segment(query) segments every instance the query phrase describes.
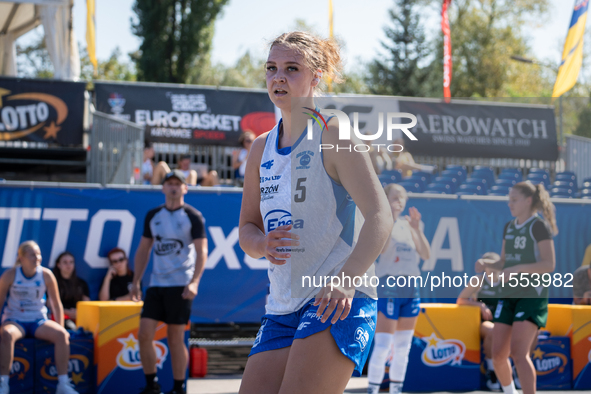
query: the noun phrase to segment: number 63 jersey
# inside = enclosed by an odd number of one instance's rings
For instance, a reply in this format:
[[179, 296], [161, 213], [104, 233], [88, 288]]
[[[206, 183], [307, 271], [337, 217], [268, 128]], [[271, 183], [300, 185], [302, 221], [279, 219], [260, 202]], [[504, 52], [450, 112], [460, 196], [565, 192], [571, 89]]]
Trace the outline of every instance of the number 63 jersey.
[[[270, 293], [266, 307], [266, 314], [287, 314], [297, 311], [309, 301], [323, 287], [321, 283], [324, 277], [338, 274], [355, 246], [363, 219], [360, 212], [344, 187], [336, 182], [326, 173], [322, 155], [319, 149], [323, 131], [316, 122], [313, 127], [313, 139], [308, 141], [306, 130], [302, 133], [299, 139], [290, 147], [279, 149], [278, 140], [281, 121], [268, 133], [260, 167], [260, 209], [264, 224], [266, 234], [280, 226], [292, 224], [292, 232], [300, 236], [298, 246], [276, 248], [281, 252], [290, 252], [291, 256], [284, 265], [270, 265], [268, 272], [270, 283]], [[375, 289], [369, 287], [369, 277], [374, 275], [373, 263], [368, 271], [367, 287], [365, 283], [355, 288], [371, 297], [376, 297]]]
[[[545, 240], [552, 239], [552, 231], [548, 223], [539, 216], [535, 214], [523, 223], [518, 225], [515, 219], [507, 223], [504, 230], [503, 238], [505, 242], [505, 263], [504, 268], [508, 268], [520, 264], [532, 264], [540, 260], [540, 255], [538, 243]], [[509, 296], [522, 298], [529, 297], [542, 297], [548, 294], [548, 288], [538, 286], [538, 291], [533, 293], [536, 289], [531, 285], [525, 288], [520, 285], [514, 288], [508, 287], [509, 276], [504, 279], [505, 285], [502, 291], [502, 297], [508, 297]], [[532, 275], [528, 275], [531, 283]]]

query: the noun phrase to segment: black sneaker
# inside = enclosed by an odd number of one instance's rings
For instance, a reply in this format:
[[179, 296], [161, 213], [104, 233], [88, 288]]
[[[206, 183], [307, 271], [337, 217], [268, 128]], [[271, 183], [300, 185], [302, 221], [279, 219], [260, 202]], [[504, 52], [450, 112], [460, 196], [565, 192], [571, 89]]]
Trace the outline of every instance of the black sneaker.
[[142, 394], [163, 394], [162, 392], [159, 384], [155, 382], [152, 387], [147, 386], [139, 393]]
[[490, 370], [489, 369], [486, 373], [486, 385], [489, 390], [494, 391], [499, 391], [501, 390], [501, 386], [498, 380], [494, 371]]

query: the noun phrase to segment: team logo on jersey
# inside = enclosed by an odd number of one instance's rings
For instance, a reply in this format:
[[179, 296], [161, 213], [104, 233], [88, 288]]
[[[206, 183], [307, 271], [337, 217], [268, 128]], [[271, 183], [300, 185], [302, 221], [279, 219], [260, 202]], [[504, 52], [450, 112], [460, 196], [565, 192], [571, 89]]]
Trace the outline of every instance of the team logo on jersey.
[[169, 238], [164, 238], [156, 234], [155, 238], [156, 242], [154, 250], [155, 254], [159, 256], [164, 256], [174, 254], [180, 254], [184, 246], [183, 242], [181, 240]]
[[[86, 356], [78, 354], [71, 354], [68, 364], [68, 371], [71, 375], [72, 383], [77, 384], [83, 381], [82, 374], [89, 368], [90, 362]], [[57, 370], [52, 358], [46, 358], [43, 366], [41, 367], [40, 374], [43, 379], [54, 381], [58, 380]]]
[[369, 334], [364, 328], [360, 327], [358, 327], [355, 332], [355, 339], [360, 345], [362, 351], [363, 351], [369, 342]]
[[266, 162], [262, 164], [261, 163], [261, 167], [266, 169], [269, 170], [270, 170], [274, 163], [274, 160], [270, 160]]
[[[117, 341], [124, 345], [116, 357], [116, 362], [119, 367], [126, 370], [137, 370], [142, 368], [139, 351], [139, 342], [131, 332], [127, 338], [117, 338]], [[156, 354], [156, 359], [158, 368], [162, 368], [168, 354], [168, 349], [166, 345], [159, 341], [155, 341], [153, 342]]]
[[309, 165], [314, 155], [314, 153], [310, 151], [304, 151], [297, 154], [296, 159], [300, 159], [299, 160], [300, 165], [296, 167], [296, 170], [305, 169], [309, 169], [310, 167]]
[[16, 375], [18, 380], [24, 380], [26, 375], [30, 368], [30, 363], [24, 358], [18, 357], [14, 357], [12, 365], [9, 374], [11, 379]]
[[421, 357], [421, 361], [426, 365], [432, 367], [436, 367], [449, 364], [452, 365], [460, 365], [465, 355], [466, 347], [462, 341], [454, 339], [443, 340], [437, 337], [435, 333], [432, 333], [431, 336], [422, 338], [422, 339], [427, 345], [423, 351]]
[[299, 229], [304, 228], [304, 220], [300, 219], [292, 220], [292, 216], [290, 212], [280, 209], [270, 210], [265, 216], [264, 221], [267, 233], [268, 232], [272, 231], [278, 227], [292, 224], [294, 229]]
[[555, 352], [548, 353], [544, 352], [538, 347], [534, 350], [532, 358], [536, 371], [537, 376], [541, 376], [546, 375], [558, 370], [558, 373], [563, 373], [567, 365], [568, 361], [567, 356], [561, 353]]

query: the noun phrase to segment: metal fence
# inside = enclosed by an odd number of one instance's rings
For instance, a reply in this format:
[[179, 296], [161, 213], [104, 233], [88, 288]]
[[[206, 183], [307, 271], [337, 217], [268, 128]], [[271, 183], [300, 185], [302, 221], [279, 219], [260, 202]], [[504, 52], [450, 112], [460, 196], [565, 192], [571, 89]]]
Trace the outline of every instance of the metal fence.
[[232, 167], [232, 152], [239, 148], [235, 148], [220, 146], [161, 143], [153, 143], [155, 153], [154, 162], [164, 161], [172, 168], [176, 167], [177, 162], [180, 155], [190, 155], [192, 165], [205, 165], [209, 171], [213, 170], [217, 171], [219, 179], [226, 183], [231, 182], [234, 178], [234, 170]]
[[567, 169], [574, 172], [577, 177], [578, 182], [580, 187], [584, 179], [591, 177], [591, 139], [583, 137], [566, 134], [566, 165]]
[[128, 184], [139, 183], [140, 169], [143, 158], [144, 134], [144, 127], [100, 112], [91, 112], [92, 120], [92, 127], [89, 142], [89, 159], [87, 171], [87, 182], [104, 184]]

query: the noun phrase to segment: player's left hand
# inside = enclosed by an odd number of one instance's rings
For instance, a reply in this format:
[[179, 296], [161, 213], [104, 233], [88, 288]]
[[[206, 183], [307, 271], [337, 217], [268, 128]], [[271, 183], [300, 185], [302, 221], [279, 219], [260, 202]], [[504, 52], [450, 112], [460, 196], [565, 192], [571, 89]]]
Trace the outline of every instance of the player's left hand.
[[194, 283], [192, 282], [185, 286], [184, 290], [182, 294], [182, 298], [190, 300], [194, 299], [197, 294], [198, 290], [198, 283]]
[[349, 314], [355, 292], [355, 288], [346, 288], [341, 286], [335, 287], [331, 290], [330, 285], [321, 289], [319, 293], [317, 294], [313, 305], [315, 306], [319, 305], [316, 315], [320, 317], [322, 323], [326, 322], [336, 308], [336, 311], [330, 322], [334, 325], [339, 319], [344, 320]]
[[412, 228], [418, 231], [420, 230], [419, 225], [420, 225], [421, 217], [422, 217], [419, 211], [414, 207], [410, 207], [409, 210], [409, 215], [406, 216], [406, 219], [409, 223], [411, 227]]

